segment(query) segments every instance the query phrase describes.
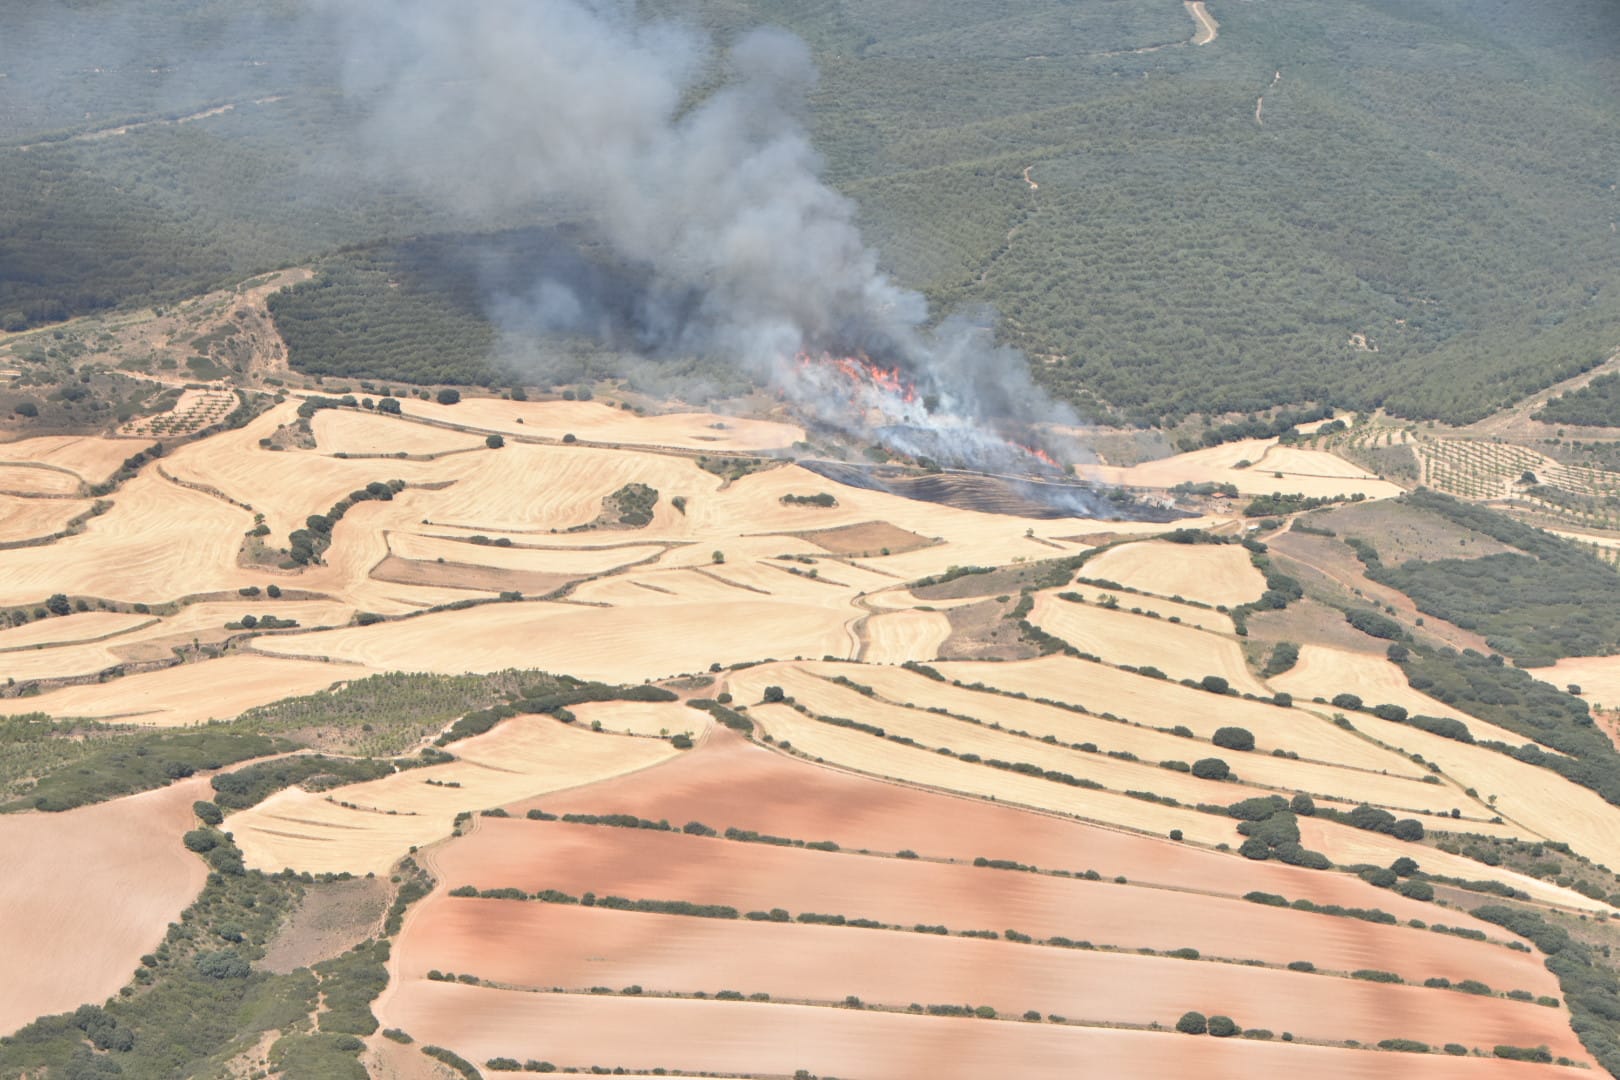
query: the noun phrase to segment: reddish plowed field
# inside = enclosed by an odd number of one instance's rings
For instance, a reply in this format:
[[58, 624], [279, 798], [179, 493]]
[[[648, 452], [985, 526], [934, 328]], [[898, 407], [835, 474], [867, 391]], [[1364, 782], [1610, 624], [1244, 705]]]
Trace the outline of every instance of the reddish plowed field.
[[[1380, 907], [1402, 918], [1435, 919], [1435, 909], [1337, 874], [1326, 874], [1269, 862], [1258, 863], [1171, 841], [1117, 831], [975, 799], [940, 794], [821, 767], [763, 749], [717, 728], [701, 748], [651, 770], [517, 803], [515, 813], [536, 805], [555, 813], [627, 813], [653, 820], [666, 819], [678, 826], [695, 819], [721, 830], [731, 827], [808, 841], [832, 840], [844, 848], [889, 853], [911, 849], [924, 858], [970, 861], [977, 857], [1007, 859], [1044, 868], [1094, 869], [1106, 876], [1236, 896], [1255, 890], [1353, 907]], [[1446, 913], [1445, 923], [1501, 933], [1460, 913]]]
[[441, 895], [426, 904], [399, 945], [404, 978], [422, 978], [430, 968], [467, 974], [515, 987], [581, 989], [641, 985], [648, 993], [732, 990], [769, 993], [773, 1000], [835, 1002], [853, 994], [869, 1004], [905, 1008], [911, 1001], [986, 1004], [1003, 1014], [1020, 1015], [1030, 1009], [1090, 1022], [1171, 1025], [1187, 1009], [1230, 1015], [1247, 1027], [1262, 1027], [1320, 1041], [1358, 1040], [1374, 1044], [1393, 1035], [1439, 1044], [1549, 1046], [1556, 1055], [1585, 1056], [1562, 1010], [1453, 992], [1218, 963], [1028, 946], [994, 941], [834, 927], [639, 914], [532, 902], [449, 898]]
[[890, 924], [942, 924], [954, 930], [1013, 928], [1040, 938], [1058, 935], [1121, 947], [1196, 948], [1206, 955], [1283, 963], [1306, 959], [1327, 970], [1382, 968], [1419, 982], [1427, 977], [1476, 978], [1494, 987], [1557, 994], [1556, 982], [1532, 955], [1434, 933], [1168, 890], [943, 864], [811, 851], [647, 831], [483, 818], [475, 832], [434, 855], [440, 878], [447, 886], [516, 887], [531, 892], [552, 887], [567, 892], [733, 905], [742, 911], [775, 908], [873, 919]]
[[390, 1001], [382, 1022], [408, 1030], [421, 1043], [438, 1043], [480, 1063], [494, 1056], [545, 1059], [559, 1064], [735, 1073], [790, 1075], [798, 1069], [865, 1080], [1094, 1076], [1120, 1080], [1164, 1080], [1171, 1077], [1197, 1077], [1201, 1080], [1249, 1080], [1254, 1077], [1308, 1077], [1319, 1080], [1386, 1080], [1395, 1075], [1431, 1080], [1552, 1080], [1592, 1076], [1590, 1071], [1513, 1063], [1489, 1058], [1422, 1057], [1281, 1043], [1196, 1038], [1174, 1034], [919, 1016], [787, 1005], [548, 995], [421, 981], [405, 985]]

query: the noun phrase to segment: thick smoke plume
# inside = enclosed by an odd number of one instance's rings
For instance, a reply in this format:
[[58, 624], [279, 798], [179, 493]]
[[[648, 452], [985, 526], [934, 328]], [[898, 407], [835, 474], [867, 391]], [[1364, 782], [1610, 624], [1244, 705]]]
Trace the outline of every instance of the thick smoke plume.
[[[783, 31], [761, 30], [744, 35], [721, 55], [705, 35], [681, 24], [640, 18], [632, 4], [603, 0], [332, 0], [349, 48], [344, 84], [369, 113], [360, 147], [376, 166], [412, 179], [476, 225], [541, 209], [576, 221], [638, 275], [631, 320], [641, 350], [724, 356], [786, 392], [810, 417], [912, 452], [991, 467], [1009, 467], [1021, 453], [1000, 435], [1077, 422], [1033, 385], [1022, 355], [994, 347], [986, 327], [955, 319], [931, 329], [923, 297], [892, 282], [858, 232], [855, 205], [825, 184], [805, 124], [806, 98], [817, 77], [805, 44]], [[539, 275], [528, 289], [493, 299], [492, 310], [513, 326], [590, 334], [606, 305], [579, 281]], [[899, 369], [909, 389], [852, 406], [850, 384], [818, 357], [848, 353]], [[1058, 446], [1067, 461], [1081, 460], [1077, 446]]]

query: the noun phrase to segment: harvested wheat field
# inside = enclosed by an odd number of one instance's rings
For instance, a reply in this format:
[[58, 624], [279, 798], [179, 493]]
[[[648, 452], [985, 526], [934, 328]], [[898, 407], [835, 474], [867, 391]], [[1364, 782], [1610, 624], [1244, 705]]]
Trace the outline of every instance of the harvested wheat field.
[[1530, 669], [1531, 674], [1561, 689], [1566, 689], [1572, 685], [1579, 688], [1581, 695], [1595, 707], [1614, 709], [1620, 706], [1620, 656], [1603, 657], [1575, 657], [1563, 659], [1550, 667]]
[[[1109, 580], [1134, 589], [1164, 597], [1179, 597], [1215, 606], [1235, 606], [1257, 599], [1265, 589], [1264, 576], [1251, 564], [1248, 551], [1237, 545], [1177, 544], [1157, 540], [1117, 545], [1087, 561], [1081, 573], [1084, 578]], [[1128, 607], [1136, 599], [1128, 595], [1119, 598]]]
[[91, 500], [62, 498], [34, 498], [0, 493], [0, 544], [13, 544], [24, 541], [45, 539], [65, 529], [72, 519], [89, 511], [92, 505]]
[[1274, 439], [1251, 439], [1227, 443], [1129, 467], [1087, 466], [1087, 474], [1103, 483], [1167, 489], [1181, 483], [1232, 483], [1244, 496], [1279, 492], [1321, 497], [1362, 493], [1369, 498], [1393, 498], [1403, 491], [1397, 485], [1374, 477], [1328, 452], [1292, 448], [1272, 466], [1267, 455], [1280, 452]]
[[1062, 591], [1076, 593], [1088, 603], [1111, 607], [1131, 613], [1151, 612], [1162, 618], [1218, 634], [1231, 634], [1235, 632], [1234, 623], [1229, 615], [1209, 608], [1103, 586], [1076, 584]]
[[1038, 595], [1029, 620], [1083, 653], [1095, 654], [1110, 664], [1157, 668], [1173, 679], [1191, 678], [1198, 681], [1209, 675], [1219, 676], [1240, 692], [1269, 696], [1270, 691], [1250, 673], [1236, 641], [1190, 627], [1094, 605], [1067, 601], [1049, 592]]
[[190, 805], [209, 791], [206, 779], [194, 778], [157, 790], [56, 814], [32, 813], [0, 816], [0, 955], [5, 958], [5, 979], [0, 981], [0, 1034], [9, 1034], [38, 1015], [69, 1010], [84, 1002], [98, 1002], [115, 993], [202, 887], [208, 867], [180, 844], [180, 836], [195, 823]]
[[[1250, 793], [1162, 768], [1158, 762], [1222, 754], [1241, 781], [1284, 792], [1303, 791], [1319, 799], [1335, 799], [1352, 804], [1365, 801], [1405, 813], [1447, 814], [1456, 795], [1420, 781], [1428, 772], [1401, 755], [1387, 751], [1354, 736], [1331, 737], [1338, 729], [1308, 713], [1295, 714], [1301, 727], [1320, 728], [1326, 741], [1359, 751], [1349, 769], [1343, 756], [1296, 761], [1258, 752], [1234, 752], [1179, 736], [1013, 698], [941, 685], [918, 685], [916, 674], [887, 679], [876, 698], [826, 681], [841, 677], [861, 683], [868, 670], [837, 664], [761, 666], [733, 676], [730, 684], [741, 700], [754, 701], [770, 682], [781, 686], [789, 696], [819, 715], [851, 718], [912, 739], [929, 748], [941, 746], [1003, 760], [1026, 761], [1084, 776], [1117, 791], [1143, 790], [1193, 803], [1230, 803]], [[1067, 746], [1089, 743], [1097, 750], [1079, 753], [1048, 744], [1049, 739]], [[1481, 809], [1469, 815], [1469, 828], [1482, 824], [1489, 815]], [[946, 709], [950, 718], [924, 709]], [[1122, 751], [1132, 756], [1122, 760], [1112, 755]]]
[[686, 411], [644, 417], [600, 402], [527, 402], [469, 397], [450, 407], [429, 401], [403, 400], [404, 415], [460, 427], [557, 440], [569, 434], [587, 442], [684, 448], [726, 454], [785, 448], [804, 438], [804, 430], [795, 424]]
[[287, 867], [309, 872], [383, 873], [413, 846], [427, 844], [448, 835], [457, 813], [489, 808], [643, 769], [678, 754], [663, 740], [582, 731], [552, 719], [521, 716], [507, 720], [488, 733], [451, 745], [458, 761], [414, 769], [318, 795], [297, 788], [282, 790], [254, 807], [231, 815], [226, 821], [249, 865], [271, 871]]
[[655, 618], [631, 608], [602, 608], [560, 603], [518, 603], [432, 614], [401, 621], [257, 641], [260, 651], [281, 656], [314, 657], [365, 665], [454, 673], [530, 666], [618, 683], [706, 670], [711, 663], [727, 664], [779, 655], [848, 655], [856, 647], [846, 626], [856, 613], [798, 603], [773, 603], [764, 597], [739, 592], [731, 603], [659, 605]]
[[627, 829], [510, 819], [481, 819], [478, 830], [437, 850], [434, 859], [442, 886], [539, 890], [730, 905], [742, 912], [782, 907], [795, 916], [807, 912], [870, 919], [895, 926], [943, 925], [953, 931], [1012, 928], [1040, 939], [1061, 936], [1123, 950], [1196, 948], [1206, 957], [1281, 965], [1304, 958], [1333, 973], [1380, 966], [1418, 984], [1427, 977], [1476, 978], [1492, 986], [1557, 994], [1556, 980], [1535, 955], [1512, 951], [1498, 944], [1182, 891], [904, 859], [881, 858]]
[[474, 434], [427, 426], [380, 414], [336, 409], [322, 409], [309, 422], [319, 450], [330, 455], [340, 453], [354, 456], [433, 455], [484, 448], [484, 440]]
[[148, 445], [146, 441], [83, 436], [42, 436], [0, 443], [0, 464], [28, 463], [67, 470], [89, 485], [106, 481], [125, 460]]
[[949, 619], [942, 613], [910, 610], [879, 613], [868, 616], [860, 626], [863, 643], [859, 658], [867, 664], [899, 664], [909, 661], [924, 661], [933, 659], [951, 632]]
[[47, 648], [58, 645], [98, 640], [124, 634], [159, 622], [155, 616], [130, 613], [91, 611], [64, 617], [47, 618], [0, 631], [0, 654], [17, 650]]
[[1530, 1003], [1216, 962], [1059, 948], [858, 928], [705, 919], [513, 900], [458, 899], [440, 895], [425, 904], [400, 940], [400, 975], [422, 980], [430, 969], [471, 974], [508, 988], [587, 990], [591, 987], [639, 985], [649, 994], [686, 994], [720, 987], [770, 995], [772, 1002], [840, 1003], [853, 994], [868, 1006], [904, 1010], [911, 1001], [973, 1002], [1012, 1017], [1030, 1009], [1099, 1024], [1168, 1025], [1190, 1008], [1241, 1017], [1244, 1026], [1291, 1032], [1304, 1040], [1378, 1042], [1392, 1031], [1435, 1044], [1458, 1042], [1469, 1046], [1548, 1045], [1554, 1053], [1586, 1059], [1564, 1012]]
[[49, 691], [30, 699], [30, 707], [60, 718], [120, 719], [156, 726], [180, 726], [233, 717], [252, 706], [328, 688], [334, 683], [373, 674], [369, 669], [348, 665], [316, 663], [255, 655], [238, 655], [205, 662], [184, 664], [128, 676], [103, 683], [88, 683]]
[[714, 722], [709, 714], [677, 702], [648, 702], [614, 701], [610, 702], [592, 702], [570, 707], [580, 726], [591, 727], [600, 723], [602, 731], [647, 736], [671, 735], [684, 732], [694, 736], [709, 730]]
[[[381, 1019], [478, 1061], [497, 1056], [546, 1059], [587, 1069], [592, 1066], [789, 1076], [801, 1068], [823, 1075], [902, 1080], [920, 1077], [1073, 1077], [1077, 1061], [1096, 1074], [1122, 1080], [1161, 1080], [1165, 1077], [1311, 1076], [1339, 1080], [1388, 1080], [1391, 1065], [1387, 1054], [1289, 1043], [1198, 1039], [1166, 1033], [906, 1015], [789, 1005], [538, 994], [422, 981], [409, 983], [388, 999]], [[1499, 1078], [1591, 1076], [1584, 1070], [1435, 1055], [1401, 1061], [1407, 1075], [1425, 1080], [1495, 1080]]]
[[0, 492], [27, 497], [71, 497], [80, 493], [80, 481], [77, 476], [67, 471], [37, 466], [0, 463]]
[[232, 589], [247, 583], [247, 573], [234, 565], [243, 532], [252, 527], [251, 514], [206, 494], [171, 483], [149, 468], [121, 487], [110, 510], [86, 523], [85, 531], [47, 545], [4, 552], [6, 572], [0, 576], [0, 605], [33, 604], [55, 592], [133, 602], [159, 603], [184, 594]]

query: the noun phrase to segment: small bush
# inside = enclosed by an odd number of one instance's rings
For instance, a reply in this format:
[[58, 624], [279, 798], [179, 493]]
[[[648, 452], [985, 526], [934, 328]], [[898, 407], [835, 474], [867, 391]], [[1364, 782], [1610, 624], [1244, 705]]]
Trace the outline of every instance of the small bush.
[[1202, 1035], [1208, 1032], [1208, 1020], [1202, 1013], [1195, 1011], [1188, 1011], [1177, 1021], [1176, 1028], [1178, 1032], [1193, 1035]]
[[1215, 1015], [1208, 1018], [1208, 1033], [1212, 1036], [1219, 1038], [1226, 1038], [1239, 1034], [1242, 1029], [1229, 1017], [1221, 1015]]

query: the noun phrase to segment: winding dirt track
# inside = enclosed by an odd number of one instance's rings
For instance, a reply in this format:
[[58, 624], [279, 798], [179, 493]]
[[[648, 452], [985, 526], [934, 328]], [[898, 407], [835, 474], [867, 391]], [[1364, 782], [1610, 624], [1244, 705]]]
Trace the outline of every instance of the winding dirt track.
[[1197, 47], [1211, 43], [1218, 37], [1218, 22], [1208, 13], [1203, 0], [1183, 0], [1188, 13], [1199, 23], [1199, 29], [1190, 42]]

